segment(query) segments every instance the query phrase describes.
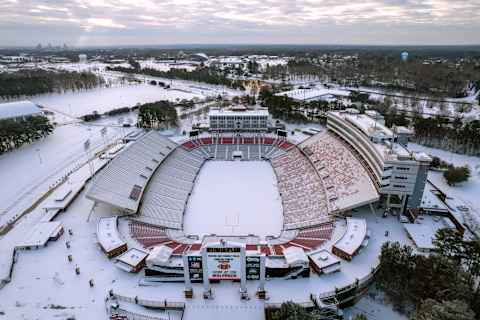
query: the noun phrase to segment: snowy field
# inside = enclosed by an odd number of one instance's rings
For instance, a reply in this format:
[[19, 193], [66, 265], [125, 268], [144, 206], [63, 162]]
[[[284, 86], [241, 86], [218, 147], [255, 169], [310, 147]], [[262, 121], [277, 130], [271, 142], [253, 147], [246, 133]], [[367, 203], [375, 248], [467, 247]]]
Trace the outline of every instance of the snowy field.
[[275, 174], [270, 164], [265, 161], [207, 161], [200, 172], [188, 203], [184, 221], [184, 225], [186, 234], [202, 235], [206, 234], [231, 235], [242, 235], [255, 234], [261, 236], [271, 235], [278, 236], [282, 230], [283, 220], [283, 212], [280, 196], [277, 187]]
[[50, 177], [60, 175], [69, 171], [80, 163], [86, 160], [87, 155], [83, 145], [86, 140], [90, 139], [91, 150], [97, 149], [129, 132], [128, 128], [112, 127], [108, 128], [105, 136], [101, 135], [102, 126], [74, 124], [57, 127], [53, 134], [46, 138], [7, 153], [0, 155], [0, 195], [0, 225], [3, 225], [6, 210], [22, 197], [34, 194], [36, 189], [49, 182]]
[[184, 99], [203, 98], [201, 94], [190, 93], [173, 89], [165, 89], [161, 87], [145, 84], [127, 86], [111, 88], [98, 88], [86, 91], [72, 92], [61, 94], [49, 94], [32, 97], [30, 100], [36, 103], [54, 111], [59, 111], [74, 116], [79, 116], [91, 113], [94, 111], [101, 113], [114, 109], [122, 107], [132, 107], [139, 103], [145, 103], [163, 100], [175, 101]]

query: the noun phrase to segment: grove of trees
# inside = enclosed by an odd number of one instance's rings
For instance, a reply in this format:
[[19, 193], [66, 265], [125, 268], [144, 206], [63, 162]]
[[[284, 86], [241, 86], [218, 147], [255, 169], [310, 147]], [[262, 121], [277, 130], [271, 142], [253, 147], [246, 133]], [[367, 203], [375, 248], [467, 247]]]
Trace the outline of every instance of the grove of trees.
[[[376, 278], [376, 286], [383, 290], [390, 299], [397, 310], [404, 311], [411, 311], [414, 319], [423, 320], [432, 319], [460, 319], [469, 320], [480, 319], [480, 290], [478, 281], [480, 276], [480, 240], [466, 240], [453, 229], [442, 229], [437, 234], [434, 243], [437, 249], [431, 255], [416, 254], [410, 246], [402, 246], [398, 243], [385, 243], [382, 248], [380, 259], [380, 268]], [[458, 313], [459, 318], [452, 317]]]
[[12, 73], [0, 73], [0, 98], [7, 99], [23, 96], [31, 96], [39, 94], [47, 93], [81, 90], [95, 88], [103, 83], [103, 79], [92, 73], [84, 72], [52, 71], [38, 70], [23, 70]]
[[314, 312], [310, 312], [300, 305], [292, 302], [286, 302], [281, 304], [281, 308], [273, 313], [271, 319], [274, 320], [319, 320], [318, 316], [316, 316]]
[[177, 124], [177, 112], [175, 108], [171, 102], [167, 101], [160, 101], [156, 102], [143, 104], [138, 107], [139, 112], [138, 117], [138, 126], [144, 128], [156, 129], [161, 128], [166, 128], [178, 125]]
[[120, 67], [116, 67], [109, 67], [106, 69], [113, 71], [128, 73], [142, 74], [152, 76], [170, 79], [176, 79], [200, 82], [202, 82], [214, 85], [222, 85], [236, 89], [244, 90], [243, 82], [239, 80], [228, 79], [222, 72], [209, 68], [203, 68], [191, 71], [189, 71], [182, 69], [171, 69], [168, 71], [161, 71], [149, 68], [130, 68]]
[[449, 166], [447, 170], [445, 171], [444, 171], [443, 175], [448, 185], [453, 186], [459, 183], [467, 181], [470, 177], [470, 170], [468, 166], [463, 166], [459, 167]]
[[442, 117], [425, 118], [418, 116], [413, 119], [413, 125], [415, 132], [414, 141], [423, 145], [436, 148], [439, 148], [463, 154], [476, 155], [480, 155], [480, 121], [476, 120], [469, 122], [463, 122], [459, 119], [452, 120]]
[[342, 103], [338, 102], [314, 101], [298, 101], [286, 96], [281, 96], [274, 95], [273, 91], [266, 89], [262, 89], [259, 94], [259, 98], [262, 106], [268, 108], [270, 114], [275, 118], [293, 122], [306, 122], [314, 119], [308, 116], [310, 114], [316, 114], [328, 111], [335, 110], [344, 109], [345, 107]]
[[4, 153], [47, 136], [53, 132], [54, 128], [47, 117], [41, 116], [32, 116], [34, 117], [29, 117], [24, 120], [19, 120], [15, 121], [12, 119], [8, 119], [0, 120], [0, 154]]

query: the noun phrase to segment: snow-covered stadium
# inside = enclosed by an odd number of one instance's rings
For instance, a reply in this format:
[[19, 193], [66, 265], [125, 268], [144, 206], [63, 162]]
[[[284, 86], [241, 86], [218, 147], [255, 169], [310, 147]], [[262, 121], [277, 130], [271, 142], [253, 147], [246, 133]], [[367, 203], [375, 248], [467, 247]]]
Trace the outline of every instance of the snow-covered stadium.
[[[456, 228], [460, 225], [435, 196], [436, 189], [426, 181], [425, 171], [430, 160], [426, 155], [408, 152], [408, 132], [399, 128], [392, 131], [384, 127], [378, 119], [348, 110], [329, 113], [326, 128], [312, 131], [301, 138], [285, 131], [247, 130], [237, 129], [196, 133], [189, 136], [167, 136], [157, 131], [137, 132], [129, 137], [130, 142], [115, 145], [93, 161], [92, 167], [76, 168], [66, 182], [53, 190], [41, 206], [29, 216], [39, 218], [31, 232], [9, 254], [13, 265], [17, 251], [42, 248], [68, 231], [66, 246], [82, 247], [83, 253], [68, 254], [68, 261], [82, 266], [82, 271], [90, 274], [90, 287], [96, 282], [108, 292], [96, 292], [94, 297], [106, 299], [106, 312], [113, 319], [188, 319], [203, 318], [264, 319], [284, 301], [291, 300], [321, 311], [324, 319], [339, 319], [345, 306], [350, 306], [364, 294], [378, 268], [378, 258], [382, 244], [389, 240], [415, 244], [419, 250], [429, 250], [435, 230], [444, 226]], [[445, 219], [427, 219], [428, 225], [402, 224], [398, 219], [417, 215], [421, 210], [440, 213]], [[55, 283], [74, 285], [80, 277], [80, 268], [76, 266], [74, 278], [64, 272], [54, 275]], [[87, 217], [88, 229], [76, 224], [75, 215]], [[53, 220], [68, 208], [72, 213], [58, 222]], [[399, 213], [380, 218], [385, 208]], [[8, 282], [12, 275], [11, 269], [2, 282]], [[255, 118], [248, 118], [249, 127], [255, 123]]]

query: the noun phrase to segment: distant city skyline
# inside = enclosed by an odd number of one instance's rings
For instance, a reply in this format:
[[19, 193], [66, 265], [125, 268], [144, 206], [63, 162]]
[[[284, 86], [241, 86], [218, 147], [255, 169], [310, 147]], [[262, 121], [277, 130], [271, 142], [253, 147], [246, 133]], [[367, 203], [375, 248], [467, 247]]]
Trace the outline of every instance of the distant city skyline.
[[166, 0], [162, 1], [144, 0], [68, 0], [64, 1], [4, 0], [0, 2], [0, 46], [35, 46], [39, 43], [57, 46], [65, 43], [69, 46], [160, 45], [206, 44], [308, 44], [359, 45], [471, 45], [480, 44], [480, 1], [414, 0], [369, 0], [352, 3], [348, 1], [320, 0], [279, 1], [265, 0], [233, 0], [227, 1], [205, 0]]

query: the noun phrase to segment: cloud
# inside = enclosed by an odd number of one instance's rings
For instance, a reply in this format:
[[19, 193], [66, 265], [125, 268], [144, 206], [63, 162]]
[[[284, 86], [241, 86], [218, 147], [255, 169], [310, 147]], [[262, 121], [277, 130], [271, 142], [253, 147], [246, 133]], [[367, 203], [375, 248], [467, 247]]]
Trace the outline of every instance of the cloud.
[[49, 41], [56, 43], [104, 45], [117, 44], [228, 43], [321, 43], [344, 44], [445, 44], [480, 43], [480, 21], [480, 1], [459, 0], [365, 0], [356, 2], [332, 0], [191, 0], [31, 0], [0, 0], [0, 45], [33, 45], [40, 41]]

